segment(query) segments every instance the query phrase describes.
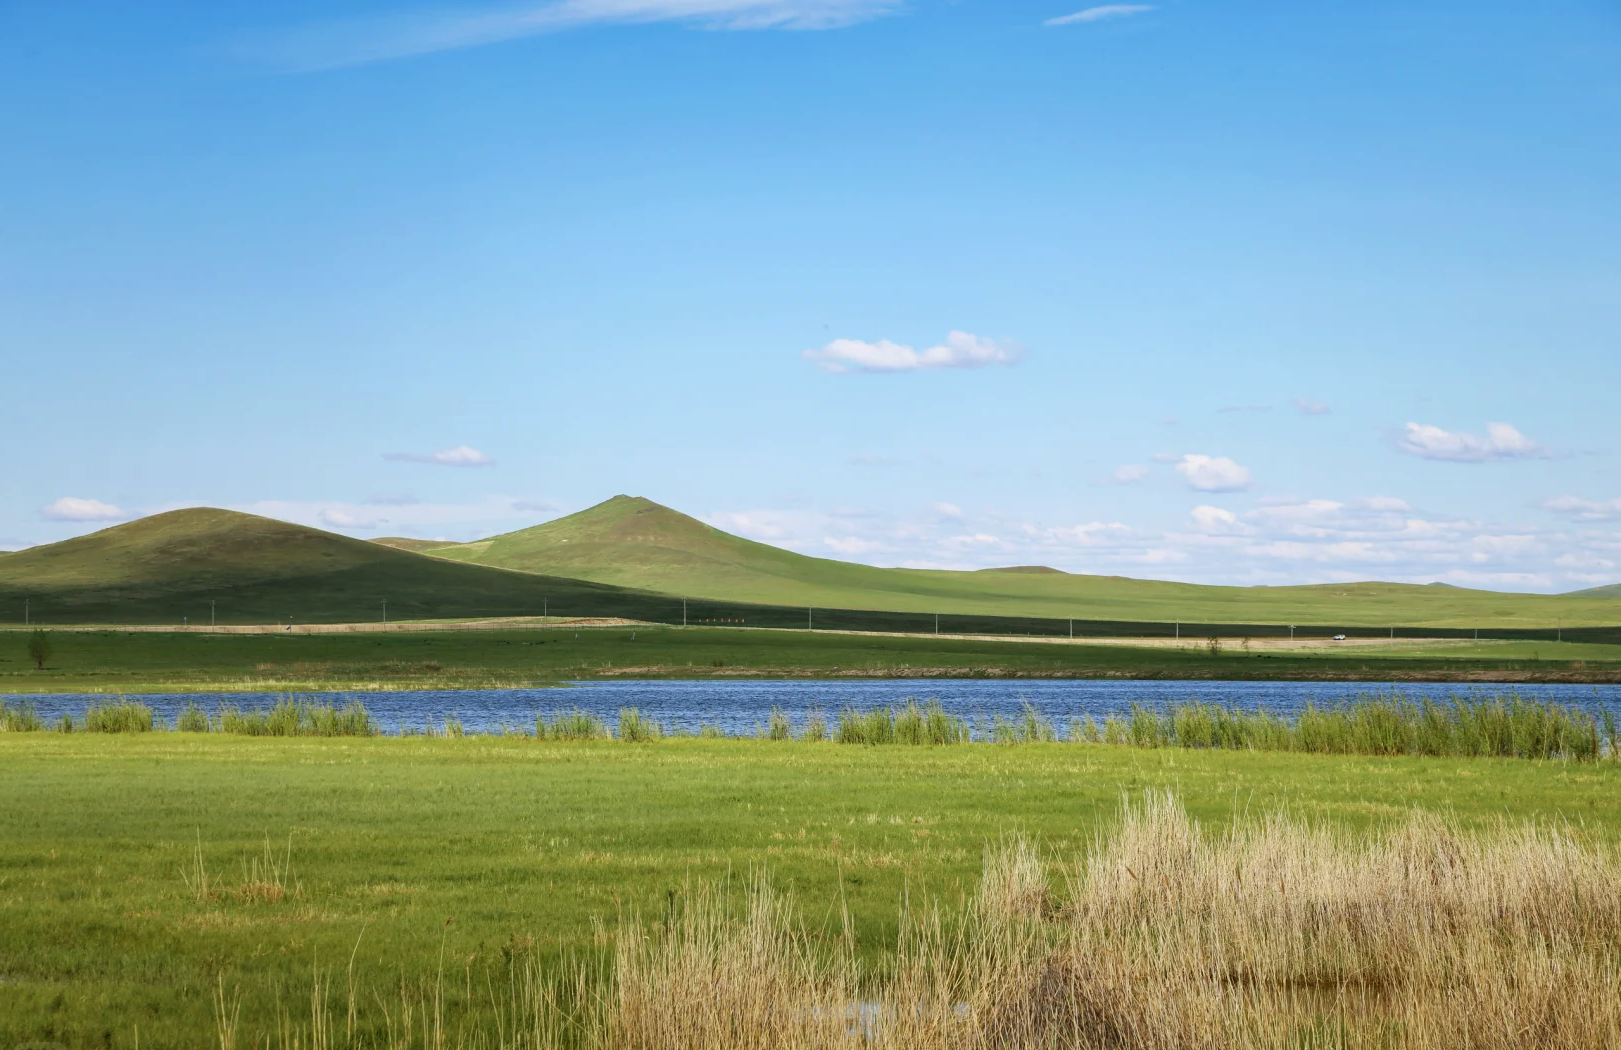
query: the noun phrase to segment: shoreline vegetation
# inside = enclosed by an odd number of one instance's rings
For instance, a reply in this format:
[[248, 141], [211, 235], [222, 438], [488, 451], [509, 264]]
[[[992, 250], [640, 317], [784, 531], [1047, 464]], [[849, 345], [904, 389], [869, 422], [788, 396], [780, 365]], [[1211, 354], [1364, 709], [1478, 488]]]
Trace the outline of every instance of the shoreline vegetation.
[[225, 702], [210, 712], [193, 702], [169, 725], [146, 704], [126, 698], [92, 704], [78, 717], [64, 715], [48, 726], [29, 703], [0, 699], [0, 732], [205, 733], [268, 737], [475, 736], [528, 738], [540, 741], [605, 740], [634, 743], [695, 737], [875, 746], [943, 746], [972, 743], [1001, 745], [1059, 743], [1086, 746], [1264, 751], [1332, 755], [1468, 757], [1621, 761], [1621, 724], [1607, 707], [1594, 714], [1552, 701], [1524, 697], [1512, 692], [1453, 697], [1441, 702], [1394, 693], [1363, 696], [1337, 705], [1308, 704], [1294, 716], [1196, 701], [1159, 706], [1136, 704], [1098, 720], [1089, 715], [1059, 727], [1028, 704], [1019, 717], [966, 718], [947, 713], [937, 701], [913, 701], [894, 706], [810, 712], [798, 726], [778, 708], [751, 734], [730, 734], [707, 722], [694, 731], [664, 726], [632, 707], [621, 709], [613, 728], [597, 714], [576, 709], [535, 716], [532, 722], [471, 733], [456, 715], [426, 716], [423, 726], [402, 725], [391, 735], [359, 700], [339, 705], [286, 696], [271, 707], [244, 709]]

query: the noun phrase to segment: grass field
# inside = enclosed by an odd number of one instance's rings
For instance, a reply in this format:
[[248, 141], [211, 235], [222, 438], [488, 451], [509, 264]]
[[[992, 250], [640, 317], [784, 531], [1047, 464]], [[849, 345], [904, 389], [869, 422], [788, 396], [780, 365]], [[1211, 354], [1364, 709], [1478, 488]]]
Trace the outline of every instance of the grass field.
[[399, 1003], [400, 981], [439, 983], [448, 1032], [469, 1008], [485, 1011], [510, 959], [600, 953], [622, 914], [638, 911], [658, 923], [692, 882], [768, 869], [820, 936], [837, 941], [841, 901], [850, 911], [861, 956], [880, 966], [893, 942], [901, 896], [955, 902], [977, 884], [985, 847], [1022, 832], [1055, 859], [1085, 849], [1117, 813], [1122, 795], [1173, 787], [1196, 818], [1220, 829], [1239, 815], [1280, 809], [1335, 828], [1370, 829], [1401, 821], [1413, 806], [1453, 815], [1465, 829], [1487, 829], [1503, 819], [1563, 820], [1601, 843], [1621, 840], [1621, 766], [1513, 760], [1382, 759], [1058, 745], [919, 748], [683, 739], [650, 744], [538, 742], [511, 738], [261, 739], [166, 733], [128, 736], [0, 734], [0, 930], [0, 1037], [84, 1046], [134, 1047], [137, 1035], [148, 1046], [218, 1046], [211, 1000], [221, 983], [241, 1000], [242, 1033], [272, 1033], [282, 1012], [308, 1019], [312, 973], [327, 974], [339, 1013], [352, 965], [367, 1026], [383, 1026], [379, 1004]]
[[1258, 646], [1246, 652], [1241, 640], [1229, 640], [1218, 655], [1197, 641], [1178, 647], [853, 634], [725, 628], [552, 628], [341, 633], [222, 634], [112, 630], [51, 632], [53, 654], [44, 671], [35, 670], [27, 656], [25, 631], [0, 631], [0, 693], [213, 690], [275, 690], [493, 687], [606, 677], [862, 676], [1097, 677], [1184, 679], [1543, 681], [1621, 681], [1621, 647], [1548, 643], [1435, 643], [1286, 648]]

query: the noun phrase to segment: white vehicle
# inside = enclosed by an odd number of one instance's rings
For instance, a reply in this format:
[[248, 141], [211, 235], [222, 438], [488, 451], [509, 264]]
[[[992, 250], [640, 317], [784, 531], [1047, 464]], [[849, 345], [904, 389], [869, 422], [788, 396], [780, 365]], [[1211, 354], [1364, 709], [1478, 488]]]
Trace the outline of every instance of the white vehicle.
[[1343, 634], [1337, 634], [1333, 636], [1333, 641], [1342, 641], [1346, 640], [1347, 636]]

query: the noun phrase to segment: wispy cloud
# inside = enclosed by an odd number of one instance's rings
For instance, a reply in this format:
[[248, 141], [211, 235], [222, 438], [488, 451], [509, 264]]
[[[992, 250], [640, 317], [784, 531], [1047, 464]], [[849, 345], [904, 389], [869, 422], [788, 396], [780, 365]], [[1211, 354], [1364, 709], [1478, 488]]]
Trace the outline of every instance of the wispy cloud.
[[904, 0], [555, 0], [458, 13], [402, 12], [374, 17], [312, 23], [283, 30], [261, 32], [239, 41], [234, 50], [248, 58], [288, 71], [314, 71], [476, 47], [594, 24], [635, 24], [681, 22], [721, 30], [821, 30], [842, 28], [889, 14], [900, 8]]
[[1487, 436], [1483, 438], [1469, 433], [1448, 431], [1433, 425], [1409, 422], [1395, 440], [1400, 451], [1422, 458], [1440, 461], [1474, 463], [1490, 461], [1548, 457], [1546, 449], [1523, 435], [1509, 423], [1495, 422], [1487, 424]]
[[1252, 488], [1254, 483], [1252, 472], [1247, 468], [1226, 457], [1215, 457], [1199, 454], [1187, 454], [1182, 457], [1175, 468], [1194, 489], [1207, 492], [1234, 492]]
[[1116, 468], [1109, 477], [1108, 482], [1117, 485], [1129, 485], [1143, 480], [1151, 473], [1150, 468], [1141, 464], [1125, 464]]
[[123, 520], [128, 516], [122, 509], [114, 505], [95, 499], [71, 497], [61, 497], [40, 510], [41, 516], [49, 520], [72, 522], [99, 522]]
[[948, 369], [979, 368], [995, 364], [1012, 365], [1023, 359], [1022, 349], [1012, 342], [994, 340], [954, 330], [942, 344], [922, 350], [885, 340], [874, 342], [850, 339], [836, 339], [822, 348], [803, 351], [802, 357], [826, 371], [836, 373], [882, 373]]
[[1043, 24], [1049, 27], [1055, 27], [1076, 24], [1089, 23], [1147, 12], [1153, 10], [1153, 5], [1137, 4], [1109, 4], [1091, 7], [1071, 14], [1048, 19]]
[[1593, 501], [1571, 496], [1563, 496], [1547, 500], [1541, 505], [1545, 508], [1579, 521], [1608, 521], [1621, 520], [1621, 498], [1605, 501]]
[[1292, 399], [1293, 404], [1299, 413], [1306, 415], [1325, 415], [1330, 414], [1331, 410], [1325, 403], [1298, 396]]
[[482, 467], [493, 466], [495, 461], [484, 453], [466, 444], [428, 454], [405, 452], [385, 453], [384, 458], [390, 461], [420, 463], [453, 467]]

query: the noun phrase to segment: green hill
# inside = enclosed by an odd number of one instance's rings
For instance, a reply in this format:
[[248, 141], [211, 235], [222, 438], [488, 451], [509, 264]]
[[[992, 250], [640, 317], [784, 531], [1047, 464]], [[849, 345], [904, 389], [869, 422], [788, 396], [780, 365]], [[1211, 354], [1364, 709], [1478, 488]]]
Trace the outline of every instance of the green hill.
[[178, 623], [187, 616], [192, 624], [208, 624], [212, 600], [220, 624], [287, 622], [312, 623], [379, 620], [385, 599], [391, 619], [553, 614], [610, 615], [633, 609], [642, 596], [600, 584], [450, 562], [271, 519], [224, 510], [190, 509], [160, 514], [62, 542], [15, 552], [0, 560], [0, 622], [22, 622], [25, 598], [34, 623]]
[[1526, 627], [1621, 624], [1621, 597], [1520, 595], [1455, 588], [1374, 582], [1290, 587], [1217, 587], [1107, 576], [1068, 574], [1036, 565], [974, 572], [889, 569], [810, 557], [734, 536], [641, 497], [618, 496], [574, 515], [482, 541], [432, 549], [432, 557], [575, 578], [698, 598], [838, 608], [1117, 620], [1382, 626]]

